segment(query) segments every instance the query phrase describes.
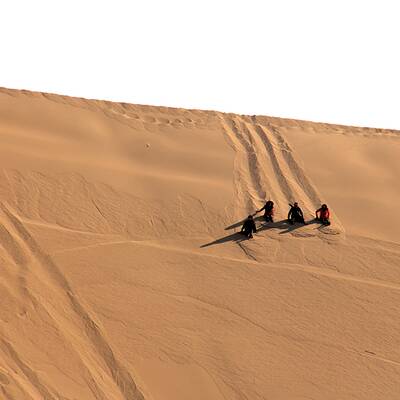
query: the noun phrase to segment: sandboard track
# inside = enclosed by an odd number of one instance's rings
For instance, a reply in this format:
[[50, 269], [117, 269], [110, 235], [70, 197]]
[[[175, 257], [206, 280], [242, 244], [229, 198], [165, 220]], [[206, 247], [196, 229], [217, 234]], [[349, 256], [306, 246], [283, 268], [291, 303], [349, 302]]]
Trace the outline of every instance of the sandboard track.
[[[51, 393], [41, 381], [37, 373], [30, 368], [27, 364], [25, 364], [14, 348], [11, 343], [1, 338], [0, 343], [0, 347], [3, 352], [8, 355], [9, 358], [13, 360], [16, 365], [21, 369], [28, 380], [34, 388], [37, 393], [40, 394], [41, 398], [45, 400], [57, 400], [57, 397]], [[11, 398], [10, 396], [6, 398]]]
[[[271, 129], [266, 129], [253, 119], [254, 125], [254, 130], [262, 142], [271, 158], [272, 164], [274, 168], [274, 172], [282, 189], [282, 193], [286, 196], [286, 202], [300, 201], [312, 212], [321, 202], [320, 197], [310, 182], [293, 156], [292, 150], [279, 132]], [[280, 151], [275, 151], [276, 147]]]
[[[68, 341], [68, 338], [61, 326], [58, 325], [58, 321], [51, 314], [47, 308], [35, 295], [30, 287], [29, 283], [32, 278], [31, 269], [32, 255], [16, 232], [12, 229], [12, 225], [8, 219], [4, 214], [4, 210], [2, 205], [2, 220], [0, 226], [0, 231], [1, 245], [5, 250], [10, 259], [11, 264], [19, 269], [18, 274], [18, 290], [22, 307], [22, 314], [24, 314], [31, 308], [36, 315], [40, 309], [57, 329], [59, 335]], [[35, 392], [35, 399], [38, 392], [44, 400], [52, 400], [58, 398], [57, 394], [51, 394], [51, 387], [47, 388], [40, 378], [38, 374], [24, 362], [24, 356], [20, 354], [14, 345], [3, 337], [0, 342], [0, 348], [4, 355], [10, 360], [10, 364], [15, 364], [21, 371], [32, 387], [22, 386], [16, 381], [13, 383], [28, 396], [31, 391]], [[83, 378], [96, 399], [103, 400], [107, 399], [106, 395], [97, 384], [87, 364], [78, 349], [70, 342], [70, 349], [77, 357], [81, 362], [80, 366]]]
[[[236, 152], [246, 159], [246, 166], [237, 156], [235, 160], [234, 183], [238, 196], [244, 196], [237, 204], [245, 204], [248, 211], [252, 211], [268, 198], [273, 199], [279, 210], [286, 210], [289, 203], [298, 202], [306, 213], [306, 220], [308, 215], [313, 216], [314, 210], [323, 203], [322, 199], [315, 186], [307, 176], [304, 170], [296, 159], [290, 146], [280, 132], [271, 125], [263, 125], [258, 122], [256, 117], [222, 115], [220, 119], [227, 138]], [[334, 226], [321, 228], [318, 233], [323, 236], [345, 232], [337, 218], [335, 218]], [[298, 231], [295, 235], [301, 235]]]
[[[258, 124], [256, 117], [251, 117], [257, 129], [257, 131], [264, 143], [275, 141], [278, 145], [281, 155], [281, 160], [280, 165], [286, 165], [285, 171], [287, 171], [290, 177], [290, 181], [294, 187], [294, 191], [311, 215], [314, 215], [314, 210], [324, 202], [316, 187], [306, 174], [304, 170], [294, 156], [294, 153], [290, 146], [278, 129], [271, 124], [267, 122], [265, 128], [262, 124]], [[323, 233], [336, 234], [345, 232], [344, 228], [339, 219], [335, 215], [334, 222], [334, 226], [325, 227], [320, 231]], [[275, 146], [271, 146], [273, 151]]]
[[[250, 212], [254, 209], [259, 201], [265, 198], [266, 193], [262, 186], [263, 179], [262, 174], [262, 168], [256, 152], [254, 151], [252, 143], [241, 133], [242, 128], [235, 119], [224, 115], [220, 117], [221, 125], [226, 136], [231, 145], [237, 153], [235, 160], [234, 177], [234, 187], [238, 192], [235, 200], [238, 202], [238, 207], [243, 208]], [[240, 159], [240, 155], [245, 158], [245, 166]]]
[[[293, 152], [288, 143], [277, 129], [270, 124], [268, 124], [267, 127], [271, 133], [275, 136], [280, 146], [283, 157], [285, 159], [297, 182], [301, 185], [308, 196], [314, 203], [315, 207], [321, 204], [321, 199], [316, 189], [312, 183], [306, 175], [303, 169], [296, 160], [293, 155]], [[266, 137], [267, 137], [267, 134], [261, 125], [257, 124]]]
[[[276, 144], [272, 143], [262, 130], [260, 126], [256, 125], [254, 128], [256, 134], [261, 140], [262, 144], [265, 148], [264, 156], [269, 157], [272, 165], [272, 174], [276, 180], [276, 181], [279, 186], [279, 188], [275, 191], [281, 194], [281, 198], [276, 200], [285, 199], [285, 202], [293, 201], [295, 195], [288, 180], [286, 172], [283, 170], [283, 166], [279, 159], [277, 154], [274, 148]], [[251, 125], [248, 132], [252, 135], [253, 128]], [[261, 152], [260, 147], [257, 151]]]
[[[45, 284], [53, 286], [53, 290], [60, 296], [71, 310], [71, 314], [76, 316], [78, 321], [82, 324], [86, 337], [83, 339], [88, 341], [88, 345], [94, 348], [104, 364], [108, 368], [111, 378], [125, 400], [144, 400], [144, 396], [138, 389], [132, 377], [129, 372], [119, 361], [96, 323], [90, 315], [89, 311], [85, 307], [80, 301], [64, 276], [50, 256], [43, 251], [38, 244], [15, 214], [4, 204], [0, 204], [3, 213], [7, 219], [5, 223], [11, 227], [13, 232], [7, 229], [10, 238], [14, 238], [14, 243], [5, 247], [11, 257], [20, 266], [26, 264], [25, 260], [31, 258], [37, 261], [36, 266], [40, 267], [40, 273], [44, 274], [45, 278]], [[105, 399], [105, 396], [93, 380], [91, 389], [93, 393], [97, 393], [95, 398]], [[54, 399], [47, 395], [46, 399]], [[28, 379], [31, 380], [28, 374]]]

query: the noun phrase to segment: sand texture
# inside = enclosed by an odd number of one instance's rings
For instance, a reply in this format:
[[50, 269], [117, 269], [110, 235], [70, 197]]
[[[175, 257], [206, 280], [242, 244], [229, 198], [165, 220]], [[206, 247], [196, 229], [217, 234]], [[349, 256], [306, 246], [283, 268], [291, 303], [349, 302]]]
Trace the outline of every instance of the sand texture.
[[[243, 116], [216, 112], [133, 105], [0, 88], [0, 398], [15, 400], [322, 400], [378, 400], [400, 399], [400, 214], [396, 208], [400, 199], [400, 131], [350, 127], [258, 116]], [[267, 225], [257, 216], [258, 231], [253, 240], [245, 240], [237, 233], [245, 216], [261, 207], [268, 197], [276, 203], [275, 222]], [[289, 202], [298, 201], [309, 224], [289, 226], [286, 222]], [[332, 226], [324, 227], [314, 221], [314, 210], [326, 202], [332, 211]]]

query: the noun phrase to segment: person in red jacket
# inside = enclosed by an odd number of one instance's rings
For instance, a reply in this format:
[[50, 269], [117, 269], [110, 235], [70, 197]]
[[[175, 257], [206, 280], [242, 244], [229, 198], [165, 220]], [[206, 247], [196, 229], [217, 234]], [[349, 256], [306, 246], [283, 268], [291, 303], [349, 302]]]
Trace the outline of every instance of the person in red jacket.
[[330, 216], [330, 212], [329, 209], [326, 204], [322, 204], [322, 206], [317, 210], [316, 211], [316, 220], [320, 222], [324, 225], [330, 225], [330, 221], [329, 220]]

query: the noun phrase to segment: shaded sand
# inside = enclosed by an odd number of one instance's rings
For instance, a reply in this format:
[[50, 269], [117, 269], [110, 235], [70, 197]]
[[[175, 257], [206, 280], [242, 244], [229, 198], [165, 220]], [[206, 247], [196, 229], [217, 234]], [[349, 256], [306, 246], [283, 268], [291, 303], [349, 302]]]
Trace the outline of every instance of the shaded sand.
[[[400, 319], [400, 215], [391, 210], [400, 198], [400, 162], [400, 132], [339, 126], [266, 117], [248, 117], [214, 112], [131, 105], [12, 90], [0, 89], [0, 287], [2, 303], [0, 310], [0, 398], [13, 399], [243, 400], [283, 399], [398, 399], [400, 388]], [[267, 226], [257, 219], [259, 231], [253, 240], [245, 241], [236, 233], [244, 216], [260, 207], [268, 196], [276, 203], [276, 222]], [[292, 227], [285, 223], [288, 202], [296, 201], [303, 207], [309, 225]], [[325, 201], [333, 212], [333, 224], [325, 229], [313, 221], [313, 210]]]

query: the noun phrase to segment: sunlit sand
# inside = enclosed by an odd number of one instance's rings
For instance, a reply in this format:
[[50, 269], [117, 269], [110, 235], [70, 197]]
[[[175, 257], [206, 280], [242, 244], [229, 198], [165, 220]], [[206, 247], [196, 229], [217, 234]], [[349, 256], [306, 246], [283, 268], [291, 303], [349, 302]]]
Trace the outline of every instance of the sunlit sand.
[[[400, 131], [340, 126], [260, 116], [245, 116], [215, 112], [132, 105], [0, 88], [0, 291], [0, 397], [7, 399], [202, 400], [399, 399], [400, 378], [400, 214], [397, 210], [400, 193]], [[275, 222], [265, 224], [260, 215], [255, 218], [258, 231], [250, 241], [238, 234], [244, 217], [260, 208], [268, 198], [275, 202]], [[307, 225], [287, 225], [288, 203], [296, 201], [303, 208]], [[331, 210], [331, 225], [325, 228], [314, 220], [314, 212], [324, 202]]]

